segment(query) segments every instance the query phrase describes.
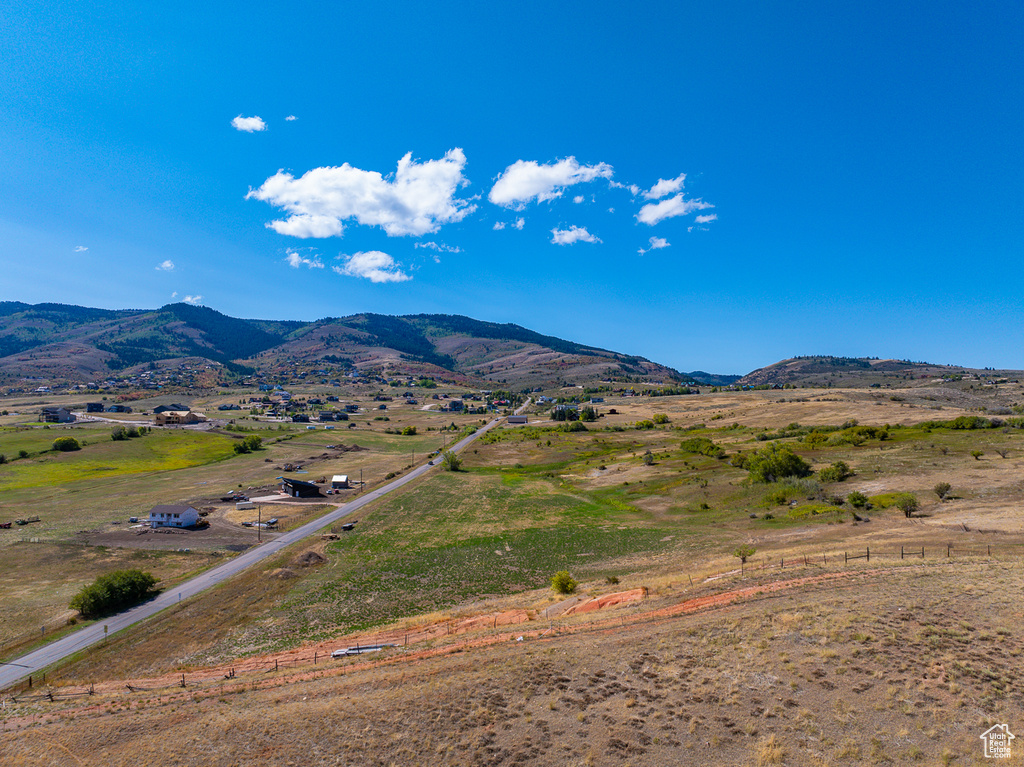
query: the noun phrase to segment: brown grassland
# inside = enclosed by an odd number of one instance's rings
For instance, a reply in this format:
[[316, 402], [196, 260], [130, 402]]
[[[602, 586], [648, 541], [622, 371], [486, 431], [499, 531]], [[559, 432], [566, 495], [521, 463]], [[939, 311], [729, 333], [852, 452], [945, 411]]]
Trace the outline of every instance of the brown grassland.
[[[356, 514], [356, 529], [333, 540], [308, 540], [226, 583], [48, 671], [44, 685], [10, 691], [0, 713], [0, 764], [164, 765], [302, 764], [373, 765], [708, 765], [983, 764], [981, 733], [998, 722], [1022, 729], [1024, 538], [1024, 431], [1012, 426], [966, 430], [922, 423], [1020, 406], [1022, 389], [913, 384], [898, 390], [795, 390], [607, 400], [589, 431], [569, 433], [541, 420], [486, 436], [466, 451], [463, 472], [436, 472]], [[438, 438], [426, 427], [479, 420], [396, 408], [387, 423], [362, 418], [358, 431], [291, 433], [264, 453], [178, 470], [182, 487], [256, 485], [281, 461], [313, 459], [311, 475], [373, 466], [374, 482], [409, 465], [402, 444], [425, 452]], [[71, 588], [112, 563], [158, 552], [77, 546], [58, 596], [43, 600], [61, 541], [0, 548], [27, 573], [22, 623], [57, 610]], [[774, 443], [791, 448], [817, 471], [842, 460], [853, 472], [845, 480], [753, 483], [733, 459]], [[163, 553], [145, 567], [172, 581], [225, 555], [200, 551]], [[342, 660], [324, 659], [333, 649], [383, 641], [397, 647]], [[555, 596], [546, 580], [564, 568], [580, 581], [577, 596]], [[709, 438], [726, 453], [719, 458], [680, 449], [692, 437]], [[905, 491], [916, 494], [921, 506], [910, 518], [889, 504]], [[344, 439], [370, 449], [336, 455], [316, 447]], [[291, 524], [317, 513], [314, 506], [280, 505]], [[421, 435], [407, 439], [382, 432], [415, 422]], [[884, 438], [856, 433], [850, 421], [886, 429]], [[757, 549], [742, 568], [732, 551], [742, 544]], [[247, 512], [219, 509], [224, 524], [237, 524]], [[870, 510], [849, 505], [854, 490], [871, 498]], [[952, 487], [942, 500], [932, 489], [941, 481]], [[663, 425], [635, 427], [661, 413]], [[1021, 764], [1022, 746], [1006, 764]]]

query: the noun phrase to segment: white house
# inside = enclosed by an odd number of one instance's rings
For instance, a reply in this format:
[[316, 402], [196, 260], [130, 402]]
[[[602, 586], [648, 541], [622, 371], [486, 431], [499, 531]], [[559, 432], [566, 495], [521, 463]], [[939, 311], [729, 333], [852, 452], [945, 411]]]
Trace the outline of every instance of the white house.
[[189, 506], [179, 505], [159, 505], [153, 507], [149, 513], [148, 521], [151, 528], [166, 527], [190, 527], [196, 525], [199, 520], [199, 514], [197, 510]]
[[343, 489], [349, 487], [349, 480], [348, 475], [334, 475], [332, 479], [332, 489]]

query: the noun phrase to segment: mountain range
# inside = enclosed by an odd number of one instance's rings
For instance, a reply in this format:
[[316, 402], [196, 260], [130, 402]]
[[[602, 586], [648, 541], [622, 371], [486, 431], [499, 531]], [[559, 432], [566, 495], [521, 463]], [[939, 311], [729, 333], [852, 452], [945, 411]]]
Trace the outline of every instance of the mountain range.
[[[485, 322], [458, 315], [427, 314], [391, 316], [370, 313], [306, 322], [234, 318], [208, 308], [179, 302], [153, 310], [111, 310], [59, 304], [0, 303], [0, 380], [9, 383], [20, 378], [81, 384], [138, 369], [170, 366], [185, 360], [204, 360], [222, 367], [226, 375], [276, 371], [298, 367], [332, 368], [333, 372], [371, 371], [432, 377], [462, 383], [507, 384], [516, 388], [590, 383], [605, 380], [676, 383], [692, 377], [644, 358], [544, 335], [517, 325]], [[721, 377], [707, 376], [710, 383], [723, 383]]]

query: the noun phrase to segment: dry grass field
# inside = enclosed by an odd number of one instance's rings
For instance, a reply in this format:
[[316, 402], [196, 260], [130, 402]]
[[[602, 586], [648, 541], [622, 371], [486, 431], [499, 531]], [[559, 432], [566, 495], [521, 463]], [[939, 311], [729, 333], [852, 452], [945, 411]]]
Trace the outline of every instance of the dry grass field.
[[[608, 398], [586, 431], [567, 432], [536, 414], [528, 427], [506, 427], [479, 440], [465, 454], [463, 472], [435, 472], [357, 514], [355, 530], [331, 540], [310, 540], [48, 673], [54, 691], [97, 685], [89, 699], [5, 701], [0, 763], [160, 764], [322, 763], [341, 764], [984, 764], [979, 736], [991, 724], [1021, 725], [1024, 701], [1014, 682], [1022, 670], [1018, 599], [1024, 577], [1024, 434], [1011, 415], [995, 428], [954, 428], [951, 419], [1011, 412], [1024, 398], [1018, 385], [974, 389], [917, 382], [904, 389], [750, 391], [685, 396]], [[284, 463], [303, 463], [309, 477], [363, 471], [375, 485], [438, 445], [440, 425], [464, 426], [480, 419], [388, 405], [388, 422], [361, 417], [354, 429], [308, 430], [236, 419], [235, 428], [258, 429], [268, 449], [225, 461], [148, 475], [143, 497], [174, 485], [180, 497], [198, 504], [235, 487], [267, 488]], [[751, 482], [742, 460], [771, 444], [788, 448], [809, 463], [815, 474], [795, 481]], [[378, 657], [323, 662], [330, 649], [378, 640], [403, 645]], [[580, 582], [578, 598], [557, 597], [546, 585], [552, 573], [564, 568]], [[289, 526], [318, 513], [312, 505], [284, 504], [271, 511]], [[902, 493], [915, 493], [920, 506], [909, 518], [893, 505]], [[221, 504], [211, 517], [234, 526], [247, 514]], [[845, 462], [851, 476], [824, 480], [819, 470]], [[695, 438], [722, 449], [718, 457], [686, 448]], [[732, 551], [742, 544], [756, 549], [742, 569]], [[79, 496], [100, 503], [103, 482]], [[417, 436], [396, 435], [403, 425], [417, 425]], [[863, 494], [870, 505], [852, 506], [851, 494]]]
[[[794, 571], [782, 585], [765, 578], [731, 580], [716, 587], [742, 591], [733, 599], [693, 599], [691, 594], [653, 594], [642, 608], [546, 623], [543, 631], [483, 632], [477, 641], [443, 638], [420, 648], [400, 648], [374, 661], [360, 658], [274, 672], [242, 672], [230, 679], [191, 676], [182, 690], [172, 680], [133, 680], [135, 693], [114, 685], [100, 686], [95, 695], [69, 703], [7, 702], [0, 760], [10, 765], [198, 765], [331, 763], [341, 765], [480, 764], [593, 765], [706, 765], [983, 764], [979, 735], [994, 723], [1022, 721], [1024, 697], [1014, 681], [1023, 669], [1018, 596], [1024, 581], [1020, 561], [970, 561], [850, 569], [823, 583], [819, 571]], [[714, 591], [699, 586], [692, 592], [710, 596]]]

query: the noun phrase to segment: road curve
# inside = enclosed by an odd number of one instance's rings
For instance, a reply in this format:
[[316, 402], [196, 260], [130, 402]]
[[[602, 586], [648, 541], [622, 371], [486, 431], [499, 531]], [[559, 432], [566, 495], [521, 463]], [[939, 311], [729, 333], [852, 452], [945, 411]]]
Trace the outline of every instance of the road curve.
[[[405, 475], [364, 495], [338, 506], [335, 510], [246, 552], [196, 577], [160, 594], [155, 598], [132, 609], [86, 627], [13, 660], [0, 665], [0, 691], [30, 675], [35, 674], [75, 653], [103, 640], [105, 636], [121, 631], [209, 588], [221, 583], [285, 548], [317, 532], [420, 477], [441, 461], [439, 457], [417, 467]], [[477, 439], [503, 421], [504, 417], [494, 419], [447, 449], [459, 453]], [[529, 398], [515, 413], [520, 413], [532, 402]]]

